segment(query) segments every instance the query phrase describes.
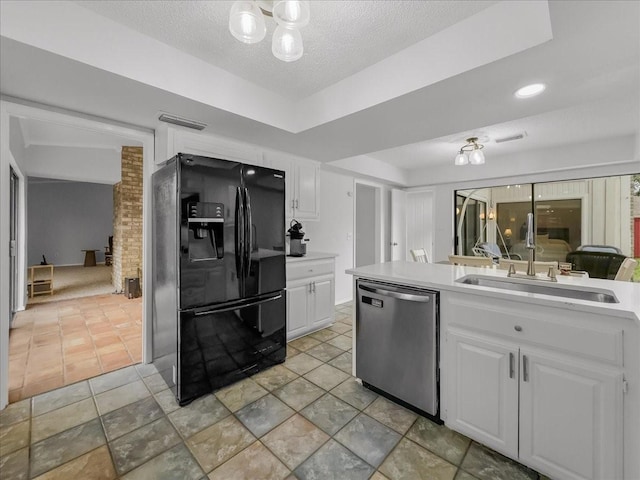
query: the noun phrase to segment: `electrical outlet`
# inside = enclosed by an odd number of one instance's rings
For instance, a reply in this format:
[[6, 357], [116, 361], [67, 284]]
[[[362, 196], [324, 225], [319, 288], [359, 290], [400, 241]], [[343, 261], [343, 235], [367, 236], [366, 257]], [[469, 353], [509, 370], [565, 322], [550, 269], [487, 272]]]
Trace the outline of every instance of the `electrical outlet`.
[[351, 233], [347, 233], [347, 240], [350, 241], [353, 239], [353, 234]]

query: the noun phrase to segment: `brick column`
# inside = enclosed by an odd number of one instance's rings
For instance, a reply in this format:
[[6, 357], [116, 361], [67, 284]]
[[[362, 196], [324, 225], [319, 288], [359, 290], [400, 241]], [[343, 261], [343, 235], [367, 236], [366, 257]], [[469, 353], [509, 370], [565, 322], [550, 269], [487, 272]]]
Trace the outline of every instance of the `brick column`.
[[122, 147], [121, 181], [114, 186], [114, 223], [112, 283], [115, 290], [121, 292], [124, 288], [124, 279], [128, 277], [141, 277], [142, 265], [142, 210], [143, 188], [143, 147]]

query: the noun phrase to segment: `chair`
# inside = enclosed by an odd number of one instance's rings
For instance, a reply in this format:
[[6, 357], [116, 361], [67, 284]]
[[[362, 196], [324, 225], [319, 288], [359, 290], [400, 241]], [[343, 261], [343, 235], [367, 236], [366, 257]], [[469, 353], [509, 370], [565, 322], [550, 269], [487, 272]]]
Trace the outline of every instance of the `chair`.
[[[528, 267], [528, 262], [523, 260], [514, 260], [502, 259], [498, 265], [498, 268], [508, 270], [511, 264], [513, 264], [515, 268], [516, 272], [526, 272]], [[554, 268], [556, 274], [558, 274], [559, 267], [558, 262], [554, 261], [534, 261], [534, 269], [535, 273], [548, 273], [550, 266]]]
[[588, 251], [575, 251], [567, 254], [566, 261], [572, 264], [572, 270], [580, 270], [588, 272], [590, 278], [608, 279], [613, 280], [616, 276], [622, 264], [627, 257], [616, 253]]
[[622, 255], [623, 253], [618, 247], [606, 245], [582, 245], [577, 248], [577, 251], [602, 252], [615, 253]]
[[454, 265], [471, 266], [477, 267], [492, 266], [493, 262], [491, 258], [487, 257], [470, 256], [456, 255], [449, 255], [449, 262]]
[[108, 239], [108, 246], [105, 246], [105, 266], [109, 266], [112, 265], [113, 259], [113, 236], [109, 236]]
[[49, 264], [50, 265], [38, 265], [29, 267], [29, 278], [27, 286], [28, 295], [31, 299], [36, 295], [48, 294], [53, 295], [53, 272], [54, 266]]
[[420, 263], [429, 263], [429, 260], [427, 252], [423, 249], [411, 249], [410, 252], [412, 256], [414, 261]]
[[632, 258], [628, 257], [623, 261], [614, 278], [614, 280], [625, 281], [630, 281], [634, 274], [635, 269], [638, 263], [638, 261]]

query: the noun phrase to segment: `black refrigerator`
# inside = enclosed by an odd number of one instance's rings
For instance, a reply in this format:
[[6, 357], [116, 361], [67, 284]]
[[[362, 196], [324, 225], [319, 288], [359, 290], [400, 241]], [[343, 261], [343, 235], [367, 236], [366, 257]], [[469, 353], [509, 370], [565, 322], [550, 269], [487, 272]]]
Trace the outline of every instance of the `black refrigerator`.
[[179, 153], [153, 174], [153, 361], [165, 380], [172, 388], [180, 405], [185, 405], [198, 397], [284, 361], [286, 353], [285, 244], [284, 206], [285, 200], [285, 177], [282, 171], [230, 161]]

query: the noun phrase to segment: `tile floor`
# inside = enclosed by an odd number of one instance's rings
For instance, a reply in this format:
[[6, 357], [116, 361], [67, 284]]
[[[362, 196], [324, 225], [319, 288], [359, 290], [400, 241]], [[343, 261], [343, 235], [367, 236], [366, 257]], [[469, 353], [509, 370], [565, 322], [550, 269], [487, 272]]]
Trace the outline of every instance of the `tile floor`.
[[129, 300], [122, 295], [107, 294], [40, 304], [28, 305], [27, 309], [16, 314], [9, 338], [9, 399], [10, 403], [140, 362], [142, 357], [141, 298]]
[[0, 477], [10, 479], [115, 479], [176, 480], [293, 479], [306, 480], [411, 479], [503, 480], [538, 479], [538, 474], [442, 426], [437, 425], [361, 387], [351, 376], [351, 323], [348, 308], [338, 307], [335, 326], [290, 342], [287, 362], [196, 401], [184, 408], [178, 407], [162, 378], [151, 365], [132, 366], [12, 404], [0, 414]]

